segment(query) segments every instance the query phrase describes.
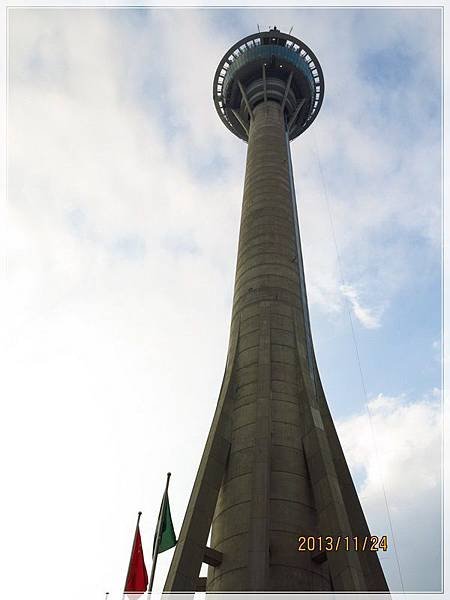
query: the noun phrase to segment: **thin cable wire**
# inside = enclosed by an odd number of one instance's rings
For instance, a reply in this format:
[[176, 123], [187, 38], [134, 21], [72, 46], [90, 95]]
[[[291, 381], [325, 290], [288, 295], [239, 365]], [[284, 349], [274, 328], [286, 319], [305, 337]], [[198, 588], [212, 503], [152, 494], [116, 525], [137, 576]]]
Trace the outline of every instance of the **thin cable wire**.
[[[357, 341], [348, 299], [345, 296], [345, 302], [350, 323], [351, 330], [362, 388], [365, 400], [364, 404], [368, 415], [378, 469], [381, 482], [386, 509], [393, 545], [403, 595], [405, 592], [404, 583], [400, 564], [394, 532], [384, 481], [383, 473], [380, 464], [378, 448], [376, 441], [375, 432], [368, 403], [368, 396], [359, 353]], [[318, 165], [326, 204], [337, 258], [338, 269], [342, 287], [345, 287], [342, 264], [338, 246], [330, 204], [326, 186], [314, 131], [313, 138], [314, 151]]]

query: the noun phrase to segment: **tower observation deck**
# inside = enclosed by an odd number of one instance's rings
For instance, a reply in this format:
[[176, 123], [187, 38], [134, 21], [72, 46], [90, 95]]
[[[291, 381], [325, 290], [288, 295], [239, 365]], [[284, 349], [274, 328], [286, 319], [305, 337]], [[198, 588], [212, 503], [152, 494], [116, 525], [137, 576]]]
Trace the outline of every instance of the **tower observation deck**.
[[323, 100], [324, 88], [323, 74], [319, 62], [311, 50], [302, 41], [274, 29], [267, 32], [251, 35], [237, 42], [227, 53], [220, 62], [215, 74], [213, 86], [213, 98], [218, 113], [223, 122], [232, 132], [243, 140], [248, 141], [250, 122], [254, 108], [262, 102], [273, 101], [280, 105], [282, 114], [286, 120], [286, 127], [290, 141], [301, 134], [312, 122], [318, 114]]
[[[213, 98], [217, 112], [227, 128], [248, 145], [229, 346], [223, 381], [213, 419], [165, 585], [167, 591], [388, 591], [377, 554], [368, 543], [363, 552], [343, 545], [330, 551], [318, 545], [300, 552], [298, 538], [370, 538], [369, 530], [326, 402], [314, 354], [308, 309], [289, 143], [311, 125], [320, 110], [324, 93], [323, 73], [316, 56], [302, 41], [274, 29], [240, 39], [220, 61], [213, 82]], [[209, 565], [207, 579], [199, 577], [202, 562]]]

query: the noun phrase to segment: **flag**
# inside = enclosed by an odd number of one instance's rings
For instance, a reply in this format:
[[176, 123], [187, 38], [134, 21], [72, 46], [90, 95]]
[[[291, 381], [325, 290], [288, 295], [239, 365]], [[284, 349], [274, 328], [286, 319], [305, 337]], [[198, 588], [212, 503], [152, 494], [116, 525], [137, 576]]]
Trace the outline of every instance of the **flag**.
[[152, 560], [152, 568], [150, 577], [150, 581], [148, 589], [149, 593], [153, 590], [153, 586], [158, 555], [158, 554], [167, 550], [175, 546], [177, 542], [171, 517], [168, 494], [168, 487], [171, 474], [170, 471], [167, 475], [166, 485], [158, 517], [156, 529], [153, 543]]
[[163, 497], [160, 511], [161, 527], [157, 527], [157, 531], [155, 533], [153, 548], [153, 555], [155, 555], [155, 548], [157, 541], [158, 533], [159, 531], [159, 543], [157, 551], [158, 554], [163, 552], [175, 546], [177, 542], [171, 516], [168, 494], [167, 490]]
[[145, 564], [139, 528], [139, 522], [141, 513], [139, 513], [130, 561], [126, 580], [124, 594], [130, 594], [132, 598], [136, 598], [147, 590], [148, 578], [147, 572]]

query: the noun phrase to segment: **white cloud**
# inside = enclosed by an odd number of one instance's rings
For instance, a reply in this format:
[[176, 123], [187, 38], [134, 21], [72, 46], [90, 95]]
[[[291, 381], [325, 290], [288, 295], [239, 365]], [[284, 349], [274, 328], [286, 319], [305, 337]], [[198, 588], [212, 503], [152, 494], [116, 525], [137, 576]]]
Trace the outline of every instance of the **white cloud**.
[[[379, 394], [368, 403], [368, 414], [354, 415], [336, 424], [347, 460], [356, 477], [360, 482], [358, 491], [373, 534], [382, 535], [387, 534], [391, 548], [387, 555], [380, 555], [384, 560], [383, 564], [393, 590], [400, 590], [401, 586], [385, 498], [388, 506], [397, 548], [397, 553], [405, 589], [426, 591], [440, 589], [441, 506], [441, 473], [442, 415], [440, 390], [434, 389], [426, 396], [416, 401], [411, 401], [404, 395], [394, 397]], [[420, 544], [421, 568], [414, 568], [412, 557], [413, 548]]]
[[349, 301], [354, 315], [363, 326], [368, 329], [374, 329], [380, 327], [380, 320], [381, 312], [380, 310], [376, 311], [373, 309], [365, 307], [361, 304], [359, 292], [355, 288], [349, 285], [341, 285], [340, 289], [342, 293]]

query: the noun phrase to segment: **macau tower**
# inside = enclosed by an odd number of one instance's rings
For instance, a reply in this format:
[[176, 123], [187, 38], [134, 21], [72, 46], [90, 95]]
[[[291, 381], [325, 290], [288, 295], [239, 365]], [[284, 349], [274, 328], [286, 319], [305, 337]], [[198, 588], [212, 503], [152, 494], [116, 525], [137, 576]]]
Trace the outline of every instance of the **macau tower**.
[[[370, 533], [336, 431], [321, 384], [312, 342], [289, 142], [306, 130], [318, 115], [324, 96], [324, 77], [319, 63], [313, 52], [300, 40], [275, 28], [240, 39], [223, 57], [214, 76], [213, 97], [218, 115], [228, 129], [248, 145], [228, 356], [219, 398], [164, 589], [168, 591], [388, 591], [377, 551], [335, 544], [339, 540], [358, 538], [360, 546]], [[299, 552], [299, 537], [315, 538], [304, 550]], [[199, 578], [202, 562], [209, 564], [207, 578]], [[324, 547], [324, 537], [332, 538], [332, 548]]]

